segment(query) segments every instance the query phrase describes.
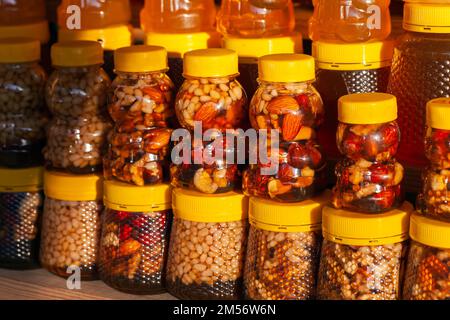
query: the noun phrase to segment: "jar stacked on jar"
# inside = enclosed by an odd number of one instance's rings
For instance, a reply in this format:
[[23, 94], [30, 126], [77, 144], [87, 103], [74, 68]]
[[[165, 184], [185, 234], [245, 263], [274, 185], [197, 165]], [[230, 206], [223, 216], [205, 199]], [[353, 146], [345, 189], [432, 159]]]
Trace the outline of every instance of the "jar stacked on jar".
[[[282, 202], [299, 202], [310, 198], [318, 194], [325, 189], [327, 183], [326, 179], [325, 160], [320, 147], [316, 141], [316, 130], [323, 121], [324, 113], [322, 101], [320, 96], [312, 84], [315, 79], [315, 66], [313, 57], [300, 54], [277, 54], [261, 57], [259, 61], [259, 87], [250, 103], [250, 123], [259, 135], [259, 142], [250, 146], [250, 156], [257, 159], [243, 175], [243, 190], [246, 195], [270, 199]], [[267, 132], [267, 141], [263, 136]]]
[[192, 51], [185, 54], [184, 59], [184, 74], [185, 80], [177, 96], [175, 103], [175, 110], [180, 124], [185, 130], [177, 135], [178, 140], [172, 153], [171, 182], [174, 187], [187, 188], [206, 194], [213, 194], [224, 193], [240, 188], [240, 169], [238, 165], [239, 157], [245, 165], [246, 152], [237, 148], [236, 140], [238, 133], [237, 129], [246, 129], [248, 125], [247, 96], [244, 90], [236, 79], [239, 74], [238, 69], [238, 57], [234, 51], [226, 49], [205, 49]]
[[104, 159], [104, 175], [107, 180], [113, 179], [134, 185], [141, 186], [162, 183], [168, 175], [168, 167], [169, 147], [175, 115], [172, 105], [173, 97], [173, 83], [166, 73], [168, 69], [167, 60], [167, 52], [163, 47], [141, 45], [122, 48], [115, 52], [115, 71], [117, 75], [111, 87], [108, 108], [109, 113], [114, 123], [114, 128], [109, 138], [109, 149]]

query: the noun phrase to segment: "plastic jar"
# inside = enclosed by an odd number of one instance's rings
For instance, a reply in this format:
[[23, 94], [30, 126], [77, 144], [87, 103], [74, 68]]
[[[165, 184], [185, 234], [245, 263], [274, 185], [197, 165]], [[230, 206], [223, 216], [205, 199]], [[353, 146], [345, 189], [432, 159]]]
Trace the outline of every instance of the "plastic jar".
[[417, 214], [412, 214], [410, 224], [410, 236], [412, 241], [409, 253], [405, 276], [405, 280], [403, 290], [403, 299], [408, 300], [450, 300], [450, 294], [449, 286], [450, 280], [450, 224], [421, 216]]
[[315, 298], [317, 273], [319, 265], [320, 248], [322, 240], [321, 229], [322, 206], [329, 201], [330, 192], [326, 192], [320, 197], [299, 203], [284, 205], [267, 200], [253, 197], [249, 199], [249, 213], [250, 227], [244, 276], [245, 293], [247, 298], [255, 300], [306, 300]]
[[320, 131], [318, 133], [318, 141], [323, 147], [328, 159], [334, 163], [339, 157], [339, 152], [335, 143], [337, 126], [337, 122], [338, 99], [344, 95], [356, 93], [386, 92], [388, 83], [393, 52], [394, 42], [386, 40], [366, 43], [342, 44], [323, 42], [313, 42], [313, 55], [316, 60], [317, 66], [315, 87], [320, 94], [323, 100], [325, 111], [325, 119]]
[[336, 208], [345, 208], [351, 210], [372, 213], [387, 211], [399, 205], [402, 201], [401, 182], [403, 178], [403, 168], [394, 158], [399, 144], [400, 134], [396, 121], [397, 115], [396, 99], [392, 95], [380, 93], [365, 93], [348, 95], [339, 99], [338, 112], [338, 119], [337, 144], [340, 152], [347, 157], [337, 164], [336, 169], [337, 182], [333, 193], [333, 203]]
[[349, 42], [362, 42], [378, 40], [383, 40], [388, 37], [391, 31], [391, 18], [389, 8], [390, 0], [360, 0], [352, 1], [330, 0], [314, 0], [314, 14], [309, 22], [309, 35], [312, 40], [317, 41], [327, 41], [344, 43]]
[[99, 276], [108, 285], [118, 290], [134, 294], [151, 294], [164, 291], [165, 266], [169, 236], [169, 228], [172, 216], [171, 207], [171, 188], [167, 183], [153, 186], [139, 187], [113, 181], [105, 181], [104, 188], [104, 202], [106, 209], [102, 218], [102, 231], [99, 250]]
[[102, 193], [102, 177], [98, 175], [71, 175], [63, 173], [45, 171], [44, 176], [44, 190], [46, 197], [44, 205], [44, 213], [42, 223], [42, 227], [40, 251], [40, 261], [42, 266], [49, 271], [61, 277], [68, 277], [74, 272], [78, 272], [83, 280], [92, 280], [97, 278], [98, 251], [101, 223], [100, 216], [103, 210]]
[[44, 90], [46, 75], [39, 63], [40, 55], [40, 43], [36, 40], [18, 38], [0, 39], [0, 165], [15, 168], [21, 168], [42, 165], [43, 161], [41, 154], [45, 139], [45, 126], [48, 120], [45, 110]]
[[194, 130], [194, 121], [201, 122], [203, 131], [213, 128], [221, 130], [241, 128], [248, 128], [247, 107], [247, 97], [245, 92], [239, 83], [236, 79], [239, 74], [238, 69], [238, 57], [235, 51], [225, 49], [204, 49], [191, 51], [184, 55], [184, 72], [183, 74], [186, 79], [178, 93], [175, 103], [175, 108], [177, 116], [181, 126], [189, 130]]
[[[129, 23], [131, 19], [131, 10], [129, 0], [110, 0], [106, 1], [90, 0], [63, 0], [58, 8], [58, 39], [60, 42], [85, 40], [86, 41], [97, 41], [102, 45], [104, 49], [103, 53], [105, 62], [104, 67], [111, 79], [114, 75], [114, 51], [120, 48], [132, 45], [132, 35]], [[77, 19], [77, 13], [79, 18]]]
[[193, 299], [200, 300], [215, 299], [239, 299], [242, 295], [242, 283], [247, 235], [247, 221], [248, 199], [241, 194], [231, 192], [226, 194], [205, 196], [204, 194], [182, 189], [174, 189], [172, 201], [174, 217], [170, 241], [166, 283], [169, 293], [181, 299]]
[[[307, 141], [291, 142], [284, 142], [280, 143], [278, 151], [278, 168], [271, 167], [276, 169], [275, 173], [263, 172], [264, 168], [268, 169], [275, 163], [270, 163], [264, 164], [261, 160], [256, 164], [250, 164], [250, 166], [243, 174], [243, 181], [242, 185], [243, 191], [246, 195], [265, 198], [282, 202], [299, 202], [313, 197], [325, 189], [327, 185], [326, 166], [324, 157], [322, 155], [320, 147], [312, 139]], [[271, 153], [271, 146], [268, 152]], [[273, 154], [269, 159], [273, 159]]]
[[100, 66], [103, 62], [102, 50], [99, 43], [85, 41], [57, 43], [52, 48], [52, 62], [56, 69], [51, 75], [47, 83], [46, 92], [46, 100], [53, 117], [48, 129], [47, 138], [47, 144], [43, 151], [47, 167], [74, 173], [89, 173], [101, 170], [102, 166], [102, 155], [105, 151], [107, 134], [111, 127], [106, 112], [106, 106], [107, 90], [110, 84], [109, 78]]
[[279, 129], [281, 134], [280, 141], [295, 141], [312, 139], [315, 129], [320, 125], [323, 119], [323, 104], [320, 96], [312, 84], [315, 79], [315, 63], [312, 57], [300, 54], [275, 54], [259, 58], [259, 76], [258, 81], [260, 86], [250, 102], [250, 121], [253, 129]]
[[356, 213], [325, 206], [323, 210], [322, 223], [322, 228], [324, 239], [320, 262], [318, 281], [318, 299], [333, 300], [395, 300], [400, 299], [401, 282], [403, 275], [403, 268], [407, 247], [409, 223], [409, 215], [413, 208], [411, 204], [405, 202], [401, 208], [377, 215]]
[[426, 104], [431, 99], [442, 97], [450, 97], [450, 88], [448, 81], [450, 74], [450, 6], [448, 2], [437, 4], [428, 3], [405, 3], [404, 9], [403, 28], [407, 31], [398, 39], [394, 54], [388, 91], [397, 97], [399, 109], [399, 118], [398, 122], [402, 133], [403, 141], [399, 149], [398, 158], [405, 166], [406, 172], [405, 191], [418, 193], [421, 189], [420, 178], [423, 168], [426, 164], [423, 141], [425, 124]]
[[38, 267], [39, 226], [42, 210], [43, 200], [42, 185], [43, 179], [42, 175], [43, 171], [43, 167], [35, 167], [26, 169], [0, 169], [0, 267], [4, 268], [23, 269]]

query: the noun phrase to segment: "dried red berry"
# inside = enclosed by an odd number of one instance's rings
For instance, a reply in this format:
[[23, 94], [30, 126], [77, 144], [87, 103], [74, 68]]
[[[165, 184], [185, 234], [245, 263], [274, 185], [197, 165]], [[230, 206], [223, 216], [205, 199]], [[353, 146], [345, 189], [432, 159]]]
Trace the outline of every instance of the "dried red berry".
[[373, 194], [372, 199], [375, 203], [380, 209], [389, 209], [393, 204], [395, 200], [395, 191], [391, 189], [387, 189], [379, 193]]
[[118, 217], [120, 221], [127, 219], [129, 216], [129, 212], [122, 211], [118, 211], [117, 214]]
[[120, 241], [125, 241], [130, 238], [131, 234], [131, 233], [133, 229], [130, 225], [126, 224], [124, 224], [120, 229], [120, 237], [119, 235]]
[[289, 146], [288, 151], [288, 157], [287, 157], [289, 165], [296, 168], [301, 169], [307, 166], [308, 166], [309, 162], [308, 149], [301, 144], [297, 143], [293, 143]]
[[381, 164], [374, 164], [369, 167], [369, 171], [370, 175], [369, 178], [371, 183], [381, 184], [385, 184], [389, 182], [393, 177], [392, 178], [392, 173], [389, 169], [388, 166]]
[[383, 126], [380, 131], [381, 138], [382, 144], [383, 149], [387, 149], [391, 147], [395, 147], [395, 151], [396, 151], [398, 146], [400, 137], [399, 136], [399, 132], [397, 127], [392, 124], [388, 124], [388, 125]]
[[296, 98], [295, 98], [301, 109], [302, 108], [307, 108], [309, 105], [309, 97], [305, 94], [299, 94], [301, 95], [297, 95]]
[[360, 153], [361, 151], [362, 143], [363, 141], [361, 137], [351, 132], [347, 132], [347, 133], [344, 137], [342, 144], [343, 150], [344, 153], [348, 155], [356, 155]]

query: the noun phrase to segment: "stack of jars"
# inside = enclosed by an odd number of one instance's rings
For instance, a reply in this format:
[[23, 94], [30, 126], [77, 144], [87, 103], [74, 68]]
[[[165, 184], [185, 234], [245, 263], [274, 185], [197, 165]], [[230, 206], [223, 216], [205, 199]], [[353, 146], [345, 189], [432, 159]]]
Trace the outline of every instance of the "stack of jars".
[[234, 1], [236, 0], [225, 0], [221, 2], [221, 7], [217, 17], [217, 29], [223, 37], [223, 47], [236, 51], [239, 57], [239, 67], [240, 75], [238, 79], [243, 85], [249, 97], [253, 96], [258, 87], [257, 79], [258, 75], [258, 58], [270, 54], [293, 53], [302, 53], [303, 48], [302, 43], [302, 35], [294, 31], [295, 23], [293, 4], [292, 0], [262, 0], [258, 1], [246, 0]]
[[0, 185], [0, 267], [27, 268], [37, 265], [37, 249], [39, 241], [37, 228], [41, 214], [43, 198], [42, 191], [42, 167], [43, 161], [41, 153], [45, 138], [45, 126], [48, 120], [45, 108], [44, 90], [46, 75], [39, 63], [40, 57], [40, 41], [24, 38], [0, 39]]
[[394, 158], [399, 144], [400, 134], [396, 121], [397, 115], [396, 97], [382, 93], [364, 93], [347, 95], [339, 99], [337, 140], [338, 148], [345, 157], [336, 166], [337, 183], [333, 190], [332, 203], [333, 207], [325, 207], [323, 215], [323, 235], [325, 239], [322, 251], [319, 275], [318, 298], [323, 299], [394, 300], [400, 298], [401, 280], [408, 236], [409, 214], [413, 209], [409, 202], [402, 203], [401, 183], [403, 176], [403, 168]]
[[103, 62], [103, 51], [99, 42], [81, 41], [56, 43], [52, 48], [52, 63], [55, 69], [47, 82], [46, 91], [47, 105], [53, 117], [47, 129], [47, 144], [43, 151], [47, 170], [44, 175], [44, 189], [46, 197], [42, 227], [42, 235], [40, 261], [43, 266], [50, 271], [66, 278], [78, 270], [83, 280], [96, 278], [98, 240], [100, 235], [100, 214], [103, 208], [102, 199], [102, 157], [105, 150], [107, 137], [111, 127], [106, 112], [107, 90], [110, 84], [109, 78], [101, 66]]
[[[323, 98], [326, 114], [323, 128], [318, 135], [318, 140], [322, 145], [330, 163], [329, 169], [333, 168], [339, 157], [339, 153], [333, 141], [337, 127], [337, 102], [340, 97], [349, 94], [355, 93], [386, 92], [387, 88], [394, 45], [393, 41], [386, 40], [391, 30], [391, 24], [389, 8], [389, 1], [373, 1], [360, 3], [335, 1], [316, 0], [314, 14], [309, 23], [310, 37], [313, 41], [313, 55], [317, 61], [317, 89]], [[331, 22], [333, 27], [329, 28]]]
[[109, 148], [104, 158], [104, 201], [106, 208], [103, 218], [99, 257], [99, 274], [101, 279], [113, 288], [129, 293], [148, 294], [164, 291], [164, 275], [171, 216], [171, 189], [169, 184], [165, 183], [169, 170], [168, 166], [169, 146], [175, 114], [173, 110], [173, 83], [166, 73], [168, 71], [167, 52], [163, 47], [139, 45], [121, 48], [115, 51], [115, 71], [117, 75], [110, 89], [108, 108], [109, 114], [114, 122], [114, 127], [109, 137]]

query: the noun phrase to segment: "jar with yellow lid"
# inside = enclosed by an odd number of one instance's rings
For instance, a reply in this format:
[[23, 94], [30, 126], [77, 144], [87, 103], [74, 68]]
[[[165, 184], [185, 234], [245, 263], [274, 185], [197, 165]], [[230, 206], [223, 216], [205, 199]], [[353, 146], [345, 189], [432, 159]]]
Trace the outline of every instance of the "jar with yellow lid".
[[417, 214], [412, 214], [410, 224], [410, 236], [412, 241], [408, 257], [403, 290], [403, 299], [408, 300], [450, 300], [450, 223], [431, 219]]
[[164, 291], [165, 266], [169, 236], [169, 227], [172, 219], [171, 202], [171, 187], [167, 184], [139, 187], [114, 181], [104, 181], [104, 204], [106, 208], [102, 218], [102, 230], [99, 251], [99, 276], [108, 285], [118, 290], [134, 294], [151, 294]]
[[44, 198], [42, 190], [43, 182], [43, 167], [33, 167], [25, 169], [10, 169], [0, 168], [0, 267], [4, 268], [23, 269], [38, 267], [39, 230], [39, 226]]
[[427, 163], [424, 150], [423, 138], [425, 134], [426, 110], [426, 104], [431, 99], [450, 96], [450, 88], [448, 81], [450, 74], [450, 3], [446, 1], [419, 1], [407, 1], [404, 6], [403, 23], [403, 28], [406, 32], [397, 40], [393, 58], [391, 74], [387, 91], [398, 97], [399, 117], [398, 121], [402, 134], [403, 143], [399, 146], [398, 159], [405, 165], [406, 174], [405, 191], [418, 193], [421, 189], [420, 178], [423, 168]]
[[428, 102], [427, 107], [427, 125], [425, 137], [425, 151], [430, 164], [428, 168], [422, 173], [423, 181], [423, 186], [422, 191], [417, 201], [417, 207], [420, 212], [429, 216], [450, 221], [450, 209], [449, 205], [450, 199], [450, 98], [438, 98]]
[[394, 42], [389, 40], [365, 43], [339, 44], [319, 41], [313, 43], [313, 55], [316, 60], [317, 68], [316, 75], [317, 79], [315, 85], [323, 100], [325, 111], [325, 117], [323, 125], [318, 133], [318, 141], [323, 147], [328, 159], [334, 162], [339, 158], [339, 152], [334, 142], [337, 128], [337, 109], [338, 99], [344, 95], [356, 93], [386, 92], [388, 83], [393, 52]]
[[8, 39], [0, 39], [0, 165], [13, 168], [24, 168], [43, 164], [42, 149], [45, 143], [45, 129], [48, 119], [45, 107], [44, 91], [46, 75], [39, 63], [40, 57], [40, 46], [39, 41], [25, 38], [12, 38]]
[[316, 279], [319, 263], [320, 250], [322, 239], [321, 231], [322, 207], [329, 201], [330, 193], [326, 191], [323, 195], [303, 202], [283, 205], [272, 201], [253, 197], [249, 199], [249, 214], [250, 226], [244, 276], [245, 293], [247, 298], [255, 300], [302, 300], [315, 299]]
[[333, 300], [395, 300], [400, 299], [401, 285], [405, 257], [407, 249], [407, 244], [409, 224], [409, 216], [414, 207], [405, 201], [401, 208], [392, 210], [378, 215], [363, 214], [337, 209], [327, 206], [323, 208], [322, 229], [324, 239], [322, 250], [319, 270], [317, 295], [318, 299]]
[[107, 90], [110, 85], [110, 80], [102, 68], [103, 58], [102, 48], [97, 42], [81, 41], [56, 43], [52, 48], [52, 62], [56, 69], [51, 75], [46, 86], [46, 96], [47, 104], [53, 116], [47, 132], [47, 144], [44, 150], [44, 157], [48, 168], [61, 170], [73, 173], [89, 173], [101, 171], [102, 165], [102, 155], [105, 151], [107, 134], [111, 127], [107, 114], [106, 106]]
[[172, 199], [174, 218], [170, 241], [166, 283], [169, 293], [179, 298], [201, 300], [212, 299], [216, 300], [221, 299], [228, 300], [242, 298], [242, 283], [247, 235], [247, 223], [248, 200], [244, 195], [233, 192], [224, 194], [207, 196], [190, 190], [180, 189], [174, 189]]
[[312, 84], [315, 79], [315, 62], [311, 56], [300, 54], [274, 54], [259, 58], [259, 74], [258, 81], [260, 85], [250, 103], [250, 121], [253, 128], [257, 130], [264, 129], [276, 129], [280, 131], [280, 141], [292, 141], [309, 140], [315, 138], [315, 130], [323, 121], [324, 112], [322, 100], [319, 94]]
[[213, 49], [215, 48], [190, 51], [184, 55], [184, 74], [185, 80], [178, 93], [175, 103], [175, 108], [177, 116], [181, 126], [189, 130], [194, 130], [194, 126], [195, 122], [202, 125], [202, 130], [215, 129], [221, 130], [243, 128], [248, 128], [247, 95], [239, 83], [236, 79], [239, 74], [238, 69], [238, 57], [235, 51], [224, 49]]
[[58, 40], [61, 42], [82, 40], [89, 41], [97, 41], [103, 46], [104, 50], [105, 69], [110, 77], [113, 77], [114, 63], [114, 51], [120, 48], [132, 45], [132, 36], [130, 24], [131, 16], [130, 0], [110, 0], [106, 1], [88, 0], [63, 0], [58, 7], [57, 13], [58, 23]]
[[100, 217], [103, 210], [102, 194], [103, 184], [103, 178], [98, 174], [82, 175], [73, 175], [64, 173], [45, 171], [44, 176], [44, 192], [46, 196], [42, 224], [40, 252], [40, 261], [42, 266], [49, 271], [61, 277], [68, 277], [74, 273], [80, 275], [83, 280], [92, 280], [97, 278], [98, 252], [101, 223]]
[[339, 99], [338, 108], [338, 115], [337, 144], [340, 151], [346, 158], [337, 163], [335, 171], [337, 178], [337, 182], [333, 192], [333, 203], [336, 208], [343, 208], [355, 211], [374, 213], [384, 212], [399, 206], [402, 202], [402, 195], [401, 182], [403, 178], [403, 166], [394, 159], [399, 144], [400, 132], [396, 121], [397, 115], [397, 106], [395, 96], [383, 93], [363, 93], [347, 95]]

